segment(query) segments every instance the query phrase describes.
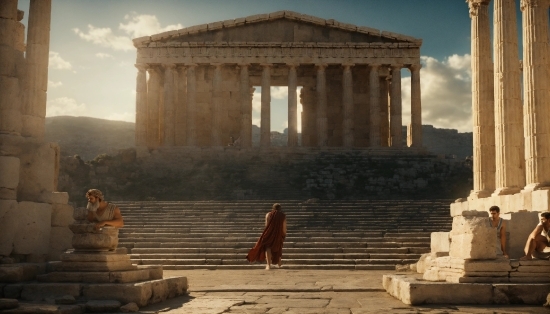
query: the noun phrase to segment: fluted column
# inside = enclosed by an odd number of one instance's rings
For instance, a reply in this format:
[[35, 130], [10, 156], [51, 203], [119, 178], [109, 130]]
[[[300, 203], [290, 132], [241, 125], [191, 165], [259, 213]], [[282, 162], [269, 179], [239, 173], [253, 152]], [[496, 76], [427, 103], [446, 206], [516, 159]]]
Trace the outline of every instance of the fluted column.
[[290, 147], [295, 147], [298, 143], [297, 124], [298, 120], [297, 115], [297, 79], [296, 64], [289, 64], [288, 87], [288, 141], [287, 145]]
[[159, 111], [160, 97], [160, 74], [156, 66], [151, 66], [147, 69], [149, 76], [147, 91], [147, 110], [148, 114], [147, 121], [147, 146], [150, 148], [157, 148], [160, 144], [160, 135], [159, 131], [160, 125], [159, 117], [160, 113]]
[[215, 66], [213, 80], [213, 94], [212, 101], [213, 105], [212, 110], [211, 142], [211, 146], [222, 146], [221, 130], [222, 124], [222, 119], [221, 115], [222, 111], [222, 64], [212, 64]]
[[316, 112], [317, 118], [317, 133], [318, 143], [317, 143], [319, 147], [326, 147], [328, 144], [328, 130], [327, 107], [326, 77], [325, 71], [327, 64], [318, 64], [317, 67], [316, 89], [317, 97], [317, 108]]
[[495, 153], [494, 112], [493, 67], [491, 56], [490, 24], [488, 10], [488, 5], [491, 0], [468, 0], [470, 12], [471, 22], [471, 28], [472, 104], [473, 126], [473, 158], [474, 186], [469, 198], [483, 198], [488, 196], [495, 190]]
[[51, 11], [51, 0], [30, 0], [26, 50], [26, 87], [22, 113], [22, 128], [21, 133], [23, 136], [43, 139], [45, 131], [45, 121], [47, 94], [48, 72], [50, 33]]
[[414, 64], [409, 66], [409, 69], [411, 73], [411, 121], [407, 129], [407, 146], [412, 147], [422, 147], [422, 127], [421, 104], [421, 95], [420, 74], [421, 64]]
[[354, 144], [354, 126], [353, 119], [354, 121], [353, 94], [353, 86], [351, 66], [354, 64], [343, 64], [344, 69], [343, 70], [342, 84], [343, 92], [343, 147], [351, 148]]
[[135, 64], [138, 71], [136, 82], [136, 106], [135, 129], [135, 146], [146, 146], [147, 142], [147, 116], [148, 118], [147, 109], [147, 88], [146, 71], [148, 67], [146, 64]]
[[391, 64], [391, 74], [390, 109], [390, 147], [402, 147], [402, 106], [401, 83], [401, 72], [402, 64]]
[[186, 136], [187, 114], [187, 75], [186, 70], [184, 66], [178, 65], [176, 69], [176, 74], [177, 80], [175, 79], [176, 92], [175, 113], [176, 118], [175, 135], [175, 146], [185, 146], [187, 138]]
[[240, 93], [241, 115], [241, 130], [240, 134], [242, 147], [252, 147], [252, 98], [250, 93], [249, 74], [248, 69], [250, 64], [240, 64]]
[[173, 64], [165, 64], [164, 68], [164, 130], [163, 134], [164, 134], [163, 146], [175, 146], [175, 104], [174, 100], [175, 96], [174, 79], [174, 71], [177, 65]]
[[262, 89], [261, 92], [261, 131], [260, 146], [265, 147], [270, 146], [270, 132], [271, 134], [270, 125], [270, 112], [271, 114], [270, 105], [271, 97], [270, 93], [271, 75], [270, 71], [271, 67], [271, 64], [262, 64], [263, 69], [262, 73], [261, 82]]
[[197, 64], [187, 64], [187, 128], [186, 133], [187, 137], [186, 144], [188, 146], [196, 146], [197, 142], [196, 121], [196, 76], [195, 72]]
[[524, 161], [524, 150], [521, 93], [520, 71], [518, 49], [515, 0], [495, 0], [493, 17], [494, 21], [494, 94], [495, 136], [496, 170], [495, 184], [496, 188], [494, 195], [513, 194], [519, 192], [525, 184]]
[[385, 76], [381, 76], [379, 79], [380, 91], [380, 143], [381, 147], [389, 147], [390, 132], [389, 103], [389, 78]]
[[380, 66], [379, 64], [370, 64], [369, 81], [369, 114], [370, 118], [369, 131], [369, 147], [380, 147], [380, 93], [379, 74], [378, 70]]
[[524, 112], [525, 158], [526, 182], [525, 191], [530, 191], [550, 186], [550, 110], [549, 71], [548, 26], [548, 0], [522, 0], [521, 5], [523, 25], [523, 60], [524, 102], [523, 108]]

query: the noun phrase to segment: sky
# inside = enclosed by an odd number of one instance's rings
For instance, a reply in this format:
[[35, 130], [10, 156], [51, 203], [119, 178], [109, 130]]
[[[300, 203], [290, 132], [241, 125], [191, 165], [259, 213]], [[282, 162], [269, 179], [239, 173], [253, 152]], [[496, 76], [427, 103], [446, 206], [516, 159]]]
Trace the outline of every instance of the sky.
[[[421, 51], [422, 124], [430, 124], [440, 128], [452, 128], [464, 132], [472, 132], [471, 105], [470, 37], [470, 21], [467, 5], [464, 0], [154, 0], [52, 0], [52, 11], [47, 108], [47, 116], [72, 115], [135, 122], [135, 95], [137, 70], [134, 66], [137, 52], [130, 39], [195, 25], [284, 10], [289, 10], [322, 18], [398, 33], [423, 39]], [[272, 130], [281, 131], [287, 126], [287, 88], [272, 87]], [[410, 122], [410, 74], [408, 70], [402, 69], [403, 124]], [[259, 124], [260, 94], [257, 88], [253, 100], [253, 123]], [[25, 11], [23, 23], [27, 23], [29, 0], [19, 0], [19, 9]]]

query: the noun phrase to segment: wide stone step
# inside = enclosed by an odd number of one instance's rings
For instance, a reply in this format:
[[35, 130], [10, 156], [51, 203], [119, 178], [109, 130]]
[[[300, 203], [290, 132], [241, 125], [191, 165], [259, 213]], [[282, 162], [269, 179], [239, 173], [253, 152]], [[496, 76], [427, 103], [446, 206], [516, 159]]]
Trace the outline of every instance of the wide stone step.
[[[381, 254], [405, 254], [409, 253], [418, 254], [429, 252], [429, 248], [284, 248], [284, 255], [293, 253], [300, 254]], [[247, 254], [250, 248], [179, 248], [131, 248], [131, 254], [211, 254], [224, 254], [228, 253], [235, 254]]]
[[[387, 259], [394, 260], [399, 259], [416, 260], [420, 258], [420, 254], [385, 254], [351, 253], [339, 253], [335, 254], [327, 253], [319, 253], [315, 254], [307, 253], [303, 254], [297, 253], [291, 253], [283, 252], [284, 259], [316, 259], [320, 260], [327, 259], [335, 260], [340, 259], [352, 260], [363, 259], [375, 259], [373, 260]], [[244, 258], [247, 254], [243, 252], [244, 253], [207, 253], [171, 254], [130, 254], [132, 260], [154, 260], [158, 259], [175, 260], [217, 259], [224, 260], [236, 260]]]

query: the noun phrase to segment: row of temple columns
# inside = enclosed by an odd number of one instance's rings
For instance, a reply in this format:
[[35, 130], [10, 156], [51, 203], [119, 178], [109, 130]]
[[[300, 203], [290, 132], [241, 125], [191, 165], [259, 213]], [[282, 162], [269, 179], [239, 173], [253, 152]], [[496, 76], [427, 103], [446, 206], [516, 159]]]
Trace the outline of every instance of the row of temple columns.
[[489, 9], [490, 0], [468, 0], [470, 10], [472, 37], [472, 83], [474, 154], [474, 188], [470, 197], [477, 198], [493, 195], [513, 194], [522, 191], [530, 191], [550, 186], [550, 105], [548, 45], [548, 10], [549, 4], [547, 0], [521, 0], [523, 39], [523, 104], [521, 97], [521, 64], [519, 60], [515, 0], [494, 0], [494, 65], [491, 55], [491, 47]]
[[[137, 64], [138, 71], [136, 92], [136, 145], [154, 147], [163, 146], [196, 146], [196, 141], [196, 77], [195, 72], [197, 64], [178, 65], [174, 64], [153, 65]], [[369, 147], [378, 147], [383, 146], [402, 147], [402, 119], [401, 74], [402, 64], [391, 64], [391, 78], [389, 94], [389, 109], [387, 125], [387, 145], [382, 145], [381, 123], [381, 98], [380, 73], [383, 64], [371, 64], [369, 76], [369, 103], [370, 121], [365, 121], [369, 126]], [[250, 64], [238, 64], [241, 108], [240, 144], [243, 148], [252, 146], [252, 99], [249, 72]], [[343, 64], [342, 85], [342, 105], [343, 109], [342, 134], [342, 147], [354, 148], [354, 110], [352, 64]], [[317, 146], [322, 147], [328, 146], [327, 88], [326, 68], [328, 64], [317, 64], [316, 69], [316, 102], [315, 112], [316, 120], [315, 131], [317, 138]], [[408, 146], [418, 147], [422, 145], [421, 131], [420, 64], [408, 66], [411, 72], [411, 123], [409, 127]], [[224, 145], [220, 127], [223, 123], [222, 112], [224, 101], [222, 95], [222, 72], [223, 64], [211, 64], [214, 68], [212, 82], [212, 114], [211, 147]], [[260, 146], [269, 146], [271, 137], [270, 112], [271, 97], [270, 93], [272, 64], [261, 64], [261, 125]], [[298, 146], [298, 125], [297, 92], [298, 83], [297, 70], [298, 64], [288, 64], [288, 146]], [[181, 106], [182, 101], [178, 100], [184, 94], [186, 104], [185, 143], [177, 143], [176, 138], [177, 129], [175, 124], [176, 106]], [[160, 97], [163, 97], [164, 112], [159, 112]], [[150, 79], [145, 79], [147, 70]], [[163, 67], [164, 80], [161, 79]]]

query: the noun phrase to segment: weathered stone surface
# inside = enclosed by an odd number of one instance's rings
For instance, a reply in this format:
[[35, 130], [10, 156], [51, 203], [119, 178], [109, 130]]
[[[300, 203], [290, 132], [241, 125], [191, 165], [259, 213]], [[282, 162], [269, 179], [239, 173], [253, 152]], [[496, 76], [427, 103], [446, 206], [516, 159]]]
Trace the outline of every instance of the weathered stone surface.
[[431, 240], [430, 245], [431, 251], [432, 253], [443, 252], [449, 252], [450, 248], [450, 237], [449, 232], [432, 232], [431, 235]]
[[88, 230], [92, 228], [93, 231], [93, 224], [73, 224], [69, 227], [74, 234], [72, 240], [72, 246], [75, 250], [90, 251], [106, 251], [115, 249], [118, 244], [118, 229], [111, 227], [105, 227], [97, 231], [83, 233], [79, 231], [77, 232], [75, 227]]
[[70, 282], [93, 283], [110, 283], [110, 276], [109, 272], [82, 272], [74, 271], [72, 272], [52, 272], [42, 275], [37, 276], [37, 280], [43, 282]]
[[513, 213], [500, 215], [502, 218], [507, 219], [507, 232], [509, 233], [508, 242], [508, 249], [507, 247], [508, 254], [511, 259], [518, 259], [525, 255], [524, 250], [526, 240], [539, 221], [539, 216], [537, 212], [517, 212]]
[[537, 273], [550, 273], [550, 265], [544, 266], [545, 265], [529, 266], [524, 266], [520, 264], [520, 265], [517, 269], [518, 272]]
[[3, 292], [4, 296], [2, 297], [9, 298], [18, 299], [21, 297], [21, 293], [23, 286], [22, 284], [9, 284], [5, 286], [4, 287]]
[[144, 282], [146, 283], [134, 284], [98, 284], [86, 286], [83, 289], [83, 294], [86, 298], [94, 300], [117, 300], [122, 303], [128, 303], [133, 302], [142, 307], [148, 304], [148, 300], [152, 297], [152, 286], [151, 282]]
[[431, 267], [431, 262], [432, 258], [430, 253], [424, 253], [426, 254], [422, 254], [419, 260], [416, 265], [416, 269], [418, 273], [423, 273], [428, 269]]
[[541, 260], [534, 259], [530, 260], [526, 260], [524, 261], [522, 260], [518, 261], [519, 264], [517, 265], [526, 266], [550, 266], [550, 261], [548, 260]]
[[18, 217], [19, 224], [14, 241], [13, 253], [20, 254], [47, 254], [49, 250], [51, 227], [51, 205], [46, 203], [19, 202]]
[[494, 272], [510, 271], [512, 270], [508, 259], [502, 258], [491, 260], [465, 260], [453, 258], [449, 258], [450, 268], [462, 269], [467, 272], [487, 272], [496, 271]]
[[139, 311], [139, 306], [138, 308], [137, 304], [132, 302], [124, 305], [120, 307], [120, 312], [126, 313], [135, 312]]
[[60, 255], [67, 250], [72, 248], [72, 238], [73, 234], [72, 233], [67, 226], [61, 227], [53, 226], [51, 229], [50, 239], [50, 243], [48, 257], [48, 261], [56, 261], [60, 260]]
[[412, 305], [427, 304], [488, 304], [492, 303], [492, 285], [488, 284], [477, 284], [473, 285], [442, 282], [429, 282], [419, 281], [413, 278], [397, 275], [383, 275], [383, 286], [389, 294], [402, 301], [403, 303]]
[[508, 280], [513, 283], [550, 283], [550, 277], [546, 276], [535, 276], [529, 277], [525, 276], [515, 277], [516, 276], [508, 278], [510, 279]]
[[46, 271], [44, 266], [40, 264], [26, 263], [21, 263], [19, 264], [6, 264], [0, 265], [0, 282], [16, 282], [29, 281], [34, 280], [37, 275], [42, 274]]
[[0, 310], [6, 310], [16, 308], [19, 306], [19, 303], [17, 299], [0, 298]]
[[61, 297], [55, 299], [55, 304], [64, 304], [62, 305], [75, 304], [76, 302], [76, 300], [74, 296], [69, 295], [65, 295]]
[[10, 189], [16, 189], [19, 183], [19, 174], [20, 162], [19, 158], [8, 156], [0, 156], [0, 173], [2, 174], [0, 177], [0, 187]]
[[[53, 204], [67, 205], [69, 200], [69, 194], [66, 192], [52, 192], [51, 201], [52, 205]], [[71, 213], [72, 215], [72, 210]]]
[[14, 238], [17, 233], [19, 224], [18, 213], [18, 205], [17, 201], [13, 200], [0, 200], [0, 238], [2, 239], [0, 242], [0, 255], [8, 256], [12, 253]]
[[130, 256], [126, 254], [109, 253], [81, 253], [73, 251], [72, 252], [68, 252], [61, 255], [61, 261], [68, 262], [111, 262], [126, 261], [130, 261]]
[[[27, 201], [49, 203], [51, 202], [52, 194], [54, 190], [55, 172], [56, 154], [55, 149], [51, 147], [50, 143], [37, 143], [28, 146], [20, 156], [21, 167], [20, 168], [20, 183], [18, 187], [18, 197]], [[43, 117], [42, 121], [37, 123], [38, 127], [43, 126]]]
[[451, 276], [446, 276], [446, 282], [455, 283], [505, 283], [509, 282], [509, 278], [507, 276], [503, 277], [467, 277], [455, 275], [449, 275]]
[[125, 283], [142, 281], [154, 279], [161, 279], [159, 278], [150, 278], [150, 271], [146, 269], [138, 269], [136, 270], [124, 271], [120, 271], [110, 272], [109, 277], [109, 281], [113, 283]]
[[54, 203], [52, 206], [52, 210], [51, 225], [55, 227], [67, 227], [74, 222], [73, 215], [73, 207], [66, 204]]
[[536, 283], [532, 284], [494, 284], [493, 286], [495, 290], [500, 292], [506, 296], [507, 296], [509, 304], [535, 304], [539, 305], [543, 304], [546, 300], [547, 295], [550, 293], [550, 284], [539, 284]]
[[492, 259], [496, 258], [496, 234], [492, 228], [487, 224], [487, 218], [478, 216], [479, 212], [476, 212], [475, 215], [467, 216], [458, 216], [453, 218], [453, 224], [451, 232], [450, 231], [451, 242], [449, 255], [452, 257], [466, 259]]
[[88, 301], [85, 305], [86, 311], [89, 312], [95, 313], [108, 312], [114, 312], [118, 311], [121, 305], [122, 304], [118, 301], [114, 300], [91, 300], [93, 301]]
[[72, 283], [38, 283], [34, 284], [28, 284], [24, 285], [21, 294], [21, 298], [25, 300], [34, 301], [38, 301], [42, 300], [46, 298], [53, 298], [53, 299], [67, 295], [70, 295], [76, 298], [80, 297], [80, 292], [82, 287], [80, 284]]
[[113, 271], [130, 270], [137, 269], [137, 267], [132, 265], [130, 261], [114, 261], [112, 262], [68, 262], [52, 263], [51, 268], [56, 271], [78, 271], [83, 272], [87, 271], [92, 272]]

